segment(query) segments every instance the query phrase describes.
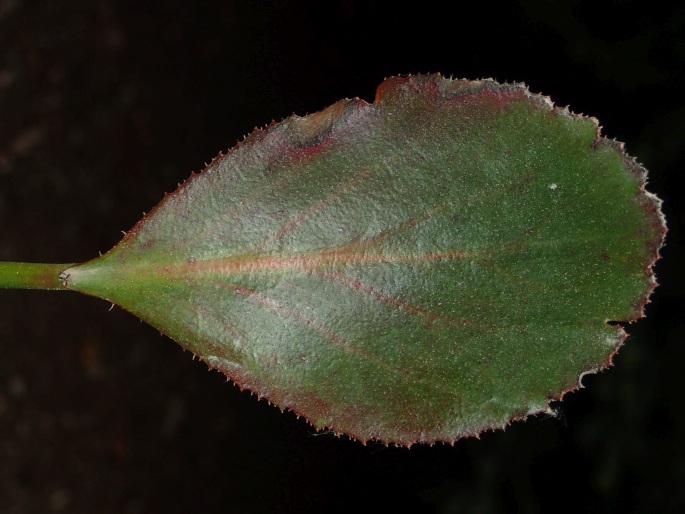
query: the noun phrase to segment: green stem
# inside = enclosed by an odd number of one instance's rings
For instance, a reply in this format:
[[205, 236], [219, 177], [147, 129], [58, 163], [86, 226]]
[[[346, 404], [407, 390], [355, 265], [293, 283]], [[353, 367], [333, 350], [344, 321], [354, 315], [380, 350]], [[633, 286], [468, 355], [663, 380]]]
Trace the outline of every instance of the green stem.
[[65, 289], [60, 278], [60, 273], [74, 265], [72, 264], [52, 264], [32, 263], [10, 262], [0, 262], [0, 288], [25, 289]]

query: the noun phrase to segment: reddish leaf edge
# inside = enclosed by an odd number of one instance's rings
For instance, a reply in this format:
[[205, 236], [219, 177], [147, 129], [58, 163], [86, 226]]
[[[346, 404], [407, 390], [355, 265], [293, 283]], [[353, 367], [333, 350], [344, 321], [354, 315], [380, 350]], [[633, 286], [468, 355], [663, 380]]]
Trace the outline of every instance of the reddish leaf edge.
[[[218, 371], [243, 392], [247, 392], [284, 412], [292, 412], [297, 419], [302, 418], [316, 431], [314, 435], [328, 434], [340, 438], [344, 437], [362, 444], [379, 443], [383, 445], [408, 448], [419, 444], [433, 446], [439, 443], [454, 446], [458, 441], [471, 438], [480, 439], [481, 435], [490, 432], [503, 431], [513, 423], [542, 414], [555, 417], [555, 411], [549, 406], [554, 402], [562, 401], [566, 395], [584, 387], [582, 381], [585, 376], [603, 371], [614, 365], [613, 359], [630, 335], [623, 328], [645, 317], [645, 309], [658, 283], [653, 267], [660, 258], [668, 230], [666, 220], [662, 210], [662, 200], [646, 189], [648, 182], [648, 172], [636, 159], [626, 153], [624, 143], [602, 135], [602, 127], [596, 118], [572, 112], [568, 106], [556, 106], [549, 96], [531, 92], [523, 82], [501, 83], [491, 78], [473, 80], [444, 77], [439, 73], [387, 77], [377, 88], [374, 101], [370, 103], [357, 97], [341, 100], [320, 111], [303, 116], [294, 114], [278, 122], [273, 120], [264, 127], [256, 127], [233, 147], [225, 152], [219, 152], [199, 173], [192, 171], [190, 177], [178, 185], [173, 193], [165, 193], [163, 199], [134, 225], [114, 248], [126, 241], [134, 238], [140, 226], [172, 197], [215, 164], [228, 157], [242, 146], [252, 146], [263, 140], [278, 126], [289, 122], [289, 133], [295, 146], [302, 148], [320, 145], [337, 124], [344, 123], [353, 110], [376, 107], [386, 95], [396, 92], [403, 86], [430, 89], [434, 95], [455, 97], [490, 92], [518, 92], [553, 114], [578, 119], [589, 119], [596, 126], [596, 134], [591, 147], [608, 146], [614, 148], [619, 154], [626, 168], [638, 178], [638, 188], [637, 195], [641, 197], [643, 210], [660, 237], [651, 243], [650, 252], [651, 257], [644, 271], [648, 284], [647, 288], [634, 304], [632, 314], [625, 319], [604, 321], [614, 326], [619, 340], [605, 361], [600, 365], [582, 371], [576, 380], [556, 393], [548, 396], [545, 406], [514, 414], [500, 425], [479, 427], [471, 433], [464, 433], [455, 438], [440, 438], [432, 440], [383, 440], [375, 437], [367, 438], [358, 434], [348, 433], [326, 425], [319, 426], [292, 406], [281, 406], [271, 402], [269, 398], [243, 386], [239, 378], [229, 376], [219, 368], [213, 367], [207, 359], [199, 355], [192, 355], [206, 364], [210, 370]], [[67, 278], [63, 286], [68, 289], [70, 285]], [[161, 335], [169, 336], [160, 330]]]

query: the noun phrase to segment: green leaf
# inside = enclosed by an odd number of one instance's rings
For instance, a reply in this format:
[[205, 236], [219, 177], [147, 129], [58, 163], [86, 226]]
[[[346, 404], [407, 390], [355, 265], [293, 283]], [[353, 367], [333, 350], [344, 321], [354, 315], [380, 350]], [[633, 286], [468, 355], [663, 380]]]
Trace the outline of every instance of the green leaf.
[[306, 118], [294, 116], [256, 132], [167, 197], [106, 255], [63, 272], [67, 287], [112, 301], [159, 329], [243, 387], [306, 418], [317, 428], [325, 427], [363, 441], [374, 439], [400, 444], [457, 440], [547, 409], [549, 402], [578, 386], [579, 375], [607, 366], [626, 336], [621, 327], [608, 324], [609, 320], [628, 322], [639, 317], [656, 283], [651, 270], [666, 231], [657, 198], [644, 191], [646, 173], [617, 143], [600, 137], [596, 119], [573, 115], [521, 86], [420, 76], [388, 79], [380, 86], [374, 104], [347, 99]]

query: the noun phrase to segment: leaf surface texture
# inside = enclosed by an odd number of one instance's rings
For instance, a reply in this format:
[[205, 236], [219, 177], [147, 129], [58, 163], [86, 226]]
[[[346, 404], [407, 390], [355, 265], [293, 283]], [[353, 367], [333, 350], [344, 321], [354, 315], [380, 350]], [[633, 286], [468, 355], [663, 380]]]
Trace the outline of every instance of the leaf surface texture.
[[294, 116], [257, 132], [184, 183], [138, 223], [113, 250], [99, 258], [68, 270], [68, 287], [112, 301], [150, 323], [239, 384], [283, 408], [292, 409], [315, 425], [365, 441], [373, 439], [400, 444], [457, 440], [546, 409], [550, 401], [577, 387], [579, 374], [606, 366], [626, 335], [620, 327], [607, 324], [607, 320], [630, 321], [638, 318], [655, 284], [651, 270], [665, 231], [658, 200], [644, 190], [646, 172], [615, 142], [600, 137], [597, 122], [559, 108], [520, 85], [420, 76], [388, 79], [379, 87], [375, 103], [346, 99], [305, 118]]

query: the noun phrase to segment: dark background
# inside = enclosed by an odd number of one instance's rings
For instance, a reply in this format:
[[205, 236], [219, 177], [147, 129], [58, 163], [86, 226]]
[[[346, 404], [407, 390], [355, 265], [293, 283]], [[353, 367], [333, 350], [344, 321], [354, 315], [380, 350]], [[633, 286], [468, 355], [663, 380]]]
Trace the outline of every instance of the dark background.
[[442, 2], [418, 1], [411, 7], [353, 0], [305, 1], [0, 1], [0, 259], [45, 262], [81, 262], [109, 249], [162, 195], [251, 130], [292, 114], [314, 112], [345, 96], [373, 100], [376, 85], [387, 75], [437, 71], [457, 77], [521, 81], [559, 103], [600, 119], [606, 135], [618, 138], [651, 171], [650, 189], [664, 199], [671, 232], [657, 271], [661, 283], [644, 319], [629, 328], [631, 336], [610, 370], [583, 380], [586, 387], [555, 406], [556, 417], [540, 416], [453, 446], [383, 447], [315, 433], [306, 423], [242, 392], [134, 317], [103, 302], [64, 292], [0, 291], [0, 512], [142, 513], [155, 512], [431, 512], [435, 513], [521, 511], [669, 512], [683, 507], [685, 479], [683, 372], [683, 212], [679, 204], [685, 133], [685, 7], [676, 3], [572, 1], [479, 2], [447, 12]]

